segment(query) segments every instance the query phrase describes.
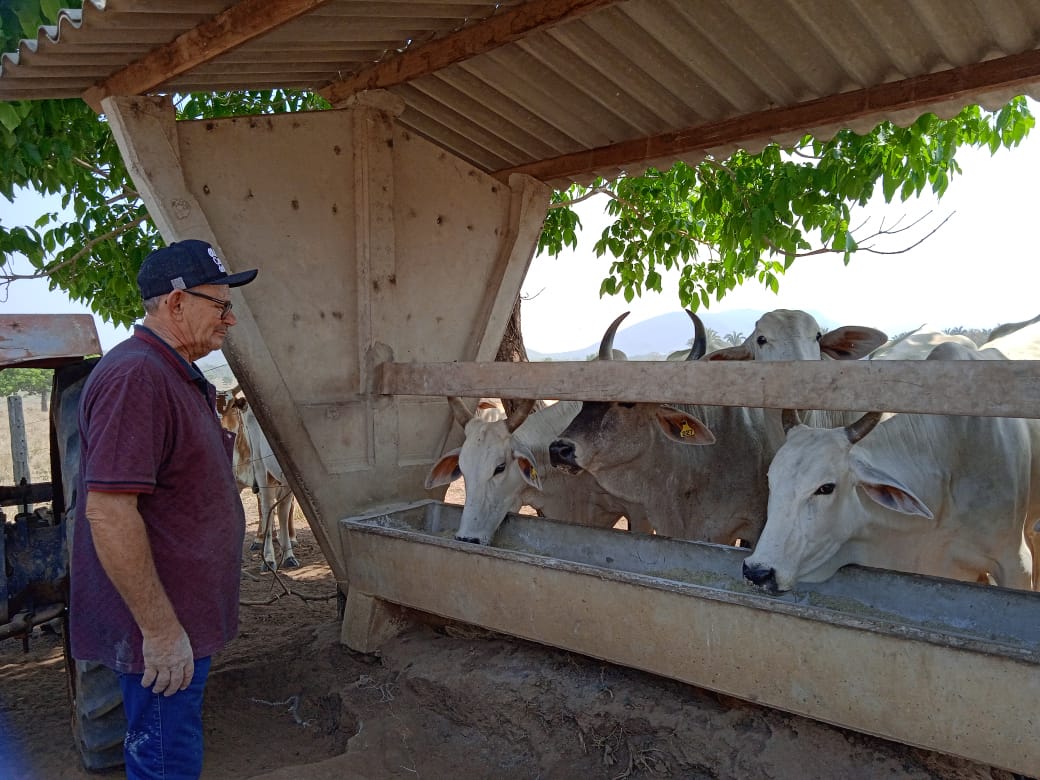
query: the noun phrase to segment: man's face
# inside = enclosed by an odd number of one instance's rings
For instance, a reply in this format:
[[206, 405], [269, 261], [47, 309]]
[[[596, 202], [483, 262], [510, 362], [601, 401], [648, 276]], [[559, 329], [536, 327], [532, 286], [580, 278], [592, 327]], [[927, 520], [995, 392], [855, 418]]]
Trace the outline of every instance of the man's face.
[[179, 334], [183, 348], [190, 354], [190, 360], [194, 360], [221, 348], [229, 328], [237, 322], [234, 312], [228, 310], [226, 315], [222, 316], [223, 303], [230, 302], [229, 286], [225, 285], [201, 285], [187, 290], [174, 291], [180, 296], [179, 302], [181, 311]]

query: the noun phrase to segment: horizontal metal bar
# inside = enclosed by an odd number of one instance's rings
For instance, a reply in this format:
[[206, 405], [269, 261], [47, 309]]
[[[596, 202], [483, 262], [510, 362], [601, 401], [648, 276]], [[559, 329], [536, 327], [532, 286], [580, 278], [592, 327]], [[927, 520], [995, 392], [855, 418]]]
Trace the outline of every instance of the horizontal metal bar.
[[688, 362], [589, 361], [524, 363], [490, 362], [456, 363], [384, 363], [379, 366], [373, 389], [377, 394], [397, 395], [526, 398], [678, 403], [800, 409], [863, 410], [987, 416], [1040, 418], [1040, 361], [898, 361]]
[[0, 506], [9, 506], [45, 503], [53, 500], [53, 483], [34, 483], [25, 485], [9, 486], [0, 486]]
[[0, 641], [25, 634], [35, 626], [39, 625], [61, 616], [65, 608], [65, 603], [57, 603], [46, 607], [39, 611], [31, 613], [25, 612], [19, 613], [9, 622], [0, 626]]

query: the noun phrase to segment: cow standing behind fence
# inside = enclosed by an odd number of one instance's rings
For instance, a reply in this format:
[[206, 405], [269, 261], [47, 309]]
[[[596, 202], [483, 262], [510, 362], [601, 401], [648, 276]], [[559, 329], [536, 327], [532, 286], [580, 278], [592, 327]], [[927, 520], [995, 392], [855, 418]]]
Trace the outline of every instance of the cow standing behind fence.
[[294, 568], [300, 565], [293, 552], [292, 546], [296, 541], [293, 523], [293, 509], [294, 499], [282, 469], [245, 398], [236, 395], [235, 390], [218, 392], [217, 411], [221, 415], [222, 425], [236, 434], [236, 440], [233, 467], [240, 488], [251, 488], [258, 496], [259, 525], [251, 550], [262, 549], [263, 569], [277, 570], [279, 565], [274, 552], [272, 513], [278, 517], [278, 539], [281, 550], [280, 568]]

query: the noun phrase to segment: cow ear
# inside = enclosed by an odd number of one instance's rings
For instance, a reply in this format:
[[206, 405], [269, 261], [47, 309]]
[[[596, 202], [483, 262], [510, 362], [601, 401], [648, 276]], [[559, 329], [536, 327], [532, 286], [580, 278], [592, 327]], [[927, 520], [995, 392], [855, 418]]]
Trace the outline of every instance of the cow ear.
[[854, 360], [862, 358], [887, 341], [887, 335], [879, 330], [864, 326], [843, 326], [824, 334], [820, 340], [820, 348], [822, 353], [834, 359], [845, 360]]
[[696, 417], [673, 407], [666, 405], [661, 405], [657, 410], [656, 417], [661, 428], [667, 437], [682, 444], [693, 445], [706, 445], [715, 443], [715, 437], [707, 426]]
[[446, 453], [434, 464], [427, 476], [425, 482], [426, 489], [431, 489], [435, 487], [451, 483], [461, 477], [462, 473], [458, 465], [460, 449], [457, 448]]
[[514, 440], [513, 445], [513, 456], [520, 471], [522, 477], [526, 483], [538, 490], [542, 490], [542, 483], [535, 459], [530, 449], [525, 445]]
[[910, 489], [889, 475], [869, 465], [853, 463], [853, 469], [859, 486], [871, 500], [886, 508], [903, 514], [920, 516], [929, 520], [935, 519], [933, 513]]
[[753, 360], [754, 356], [749, 347], [745, 344], [719, 349], [702, 356], [701, 360], [712, 361], [744, 361]]

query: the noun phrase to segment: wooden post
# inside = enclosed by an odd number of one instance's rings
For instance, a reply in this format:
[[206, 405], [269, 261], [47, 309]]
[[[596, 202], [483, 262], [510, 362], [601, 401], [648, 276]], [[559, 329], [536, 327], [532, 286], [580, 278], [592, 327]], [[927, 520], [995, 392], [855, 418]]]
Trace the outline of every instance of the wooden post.
[[[15, 395], [7, 397], [9, 426], [11, 433], [11, 449], [13, 465], [13, 476], [15, 485], [32, 483], [29, 467], [27, 438], [22, 406], [22, 400], [20, 396]], [[21, 512], [30, 513], [33, 509], [31, 503], [21, 506]]]

